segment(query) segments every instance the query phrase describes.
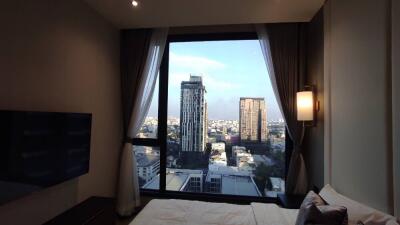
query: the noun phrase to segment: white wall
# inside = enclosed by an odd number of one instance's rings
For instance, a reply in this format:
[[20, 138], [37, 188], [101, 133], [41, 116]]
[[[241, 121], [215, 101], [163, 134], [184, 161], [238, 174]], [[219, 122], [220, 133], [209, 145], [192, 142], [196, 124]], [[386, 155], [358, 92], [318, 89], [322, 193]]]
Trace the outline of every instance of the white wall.
[[330, 183], [340, 192], [354, 199], [381, 210], [393, 213], [393, 195], [392, 156], [391, 77], [389, 68], [390, 54], [388, 50], [390, 37], [388, 0], [366, 0], [362, 1], [352, 0], [330, 0], [325, 5], [325, 75], [325, 132], [325, 158], [325, 182]]
[[115, 191], [118, 155], [121, 137], [120, 83], [119, 76], [119, 31], [81, 1], [77, 0], [60, 1], [48, 0], [35, 1], [9, 0], [1, 2], [0, 13], [0, 69], [0, 109], [75, 112], [85, 112], [93, 114], [90, 168], [89, 173], [78, 178], [0, 206], [0, 224], [25, 225], [41, 224], [51, 218], [90, 196], [96, 195], [105, 196], [113, 196]]
[[394, 152], [393, 156], [394, 174], [394, 183], [395, 215], [400, 218], [400, 1], [396, 0], [392, 0], [392, 69], [393, 83], [392, 87], [393, 97], [392, 101], [393, 101], [393, 141]]

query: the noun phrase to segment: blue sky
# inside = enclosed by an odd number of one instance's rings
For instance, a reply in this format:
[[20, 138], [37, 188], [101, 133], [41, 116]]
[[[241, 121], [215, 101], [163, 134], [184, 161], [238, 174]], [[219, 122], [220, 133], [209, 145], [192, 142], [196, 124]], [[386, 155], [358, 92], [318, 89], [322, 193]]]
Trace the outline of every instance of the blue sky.
[[[209, 119], [239, 119], [239, 97], [265, 97], [267, 108], [267, 120], [274, 120], [282, 118], [281, 114], [278, 107], [258, 40], [247, 40], [245, 41], [223, 41], [189, 42], [171, 43], [170, 48], [169, 83], [168, 106], [168, 116], [179, 117], [180, 103], [180, 83], [184, 80], [189, 80], [190, 74], [203, 76], [203, 82], [207, 90], [206, 99], [208, 103], [208, 111]], [[156, 90], [150, 110], [149, 116], [156, 116], [158, 91]]]

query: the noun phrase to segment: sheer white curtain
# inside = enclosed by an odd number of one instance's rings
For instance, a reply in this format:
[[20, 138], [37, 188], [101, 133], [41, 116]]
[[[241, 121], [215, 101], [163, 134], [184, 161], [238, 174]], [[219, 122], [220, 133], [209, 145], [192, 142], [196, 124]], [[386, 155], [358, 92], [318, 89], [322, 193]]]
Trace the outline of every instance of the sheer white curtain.
[[[128, 130], [128, 138], [134, 138], [139, 131], [144, 121], [149, 109], [151, 102], [161, 62], [166, 43], [168, 32], [168, 28], [153, 29], [150, 43], [149, 50], [144, 68], [135, 98], [132, 114]], [[131, 143], [125, 143], [122, 154], [120, 169], [117, 197], [117, 211], [119, 215], [124, 216], [130, 215], [134, 212], [136, 207], [140, 206], [140, 196], [136, 160], [133, 147]]]

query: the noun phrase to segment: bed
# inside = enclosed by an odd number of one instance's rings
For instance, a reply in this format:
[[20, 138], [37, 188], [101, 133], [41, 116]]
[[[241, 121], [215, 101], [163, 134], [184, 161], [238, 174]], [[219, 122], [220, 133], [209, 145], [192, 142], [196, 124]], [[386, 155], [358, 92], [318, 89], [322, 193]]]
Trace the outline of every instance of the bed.
[[[224, 203], [215, 203], [196, 201], [169, 199], [154, 199], [148, 203], [129, 225], [295, 225], [299, 209], [284, 209], [275, 204], [257, 203], [252, 203], [249, 205], [240, 205]], [[355, 201], [335, 191], [330, 185], [326, 185], [319, 194], [328, 205], [344, 206], [347, 210], [348, 220], [348, 225], [356, 225], [360, 222], [366, 225], [400, 225], [399, 220], [394, 217]]]
[[143, 209], [129, 225], [261, 225], [294, 225], [296, 220], [298, 210], [294, 209], [285, 209], [281, 208], [275, 204], [256, 203], [252, 203], [249, 205], [239, 205], [223, 203], [215, 203], [196, 201], [169, 199], [168, 200], [154, 199], [147, 204]]

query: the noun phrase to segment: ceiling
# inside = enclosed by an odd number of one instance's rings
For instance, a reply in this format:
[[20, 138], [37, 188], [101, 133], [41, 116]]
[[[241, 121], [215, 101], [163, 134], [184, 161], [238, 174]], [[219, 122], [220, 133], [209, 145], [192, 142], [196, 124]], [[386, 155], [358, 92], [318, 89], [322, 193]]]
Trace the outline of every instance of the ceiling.
[[135, 8], [131, 5], [131, 0], [85, 0], [88, 4], [113, 23], [120, 28], [159, 27], [171, 27], [186, 26], [209, 25], [236, 24], [262, 23], [283, 22], [302, 22], [309, 21], [312, 17], [320, 8], [323, 4], [325, 0], [139, 0], [139, 6]]

